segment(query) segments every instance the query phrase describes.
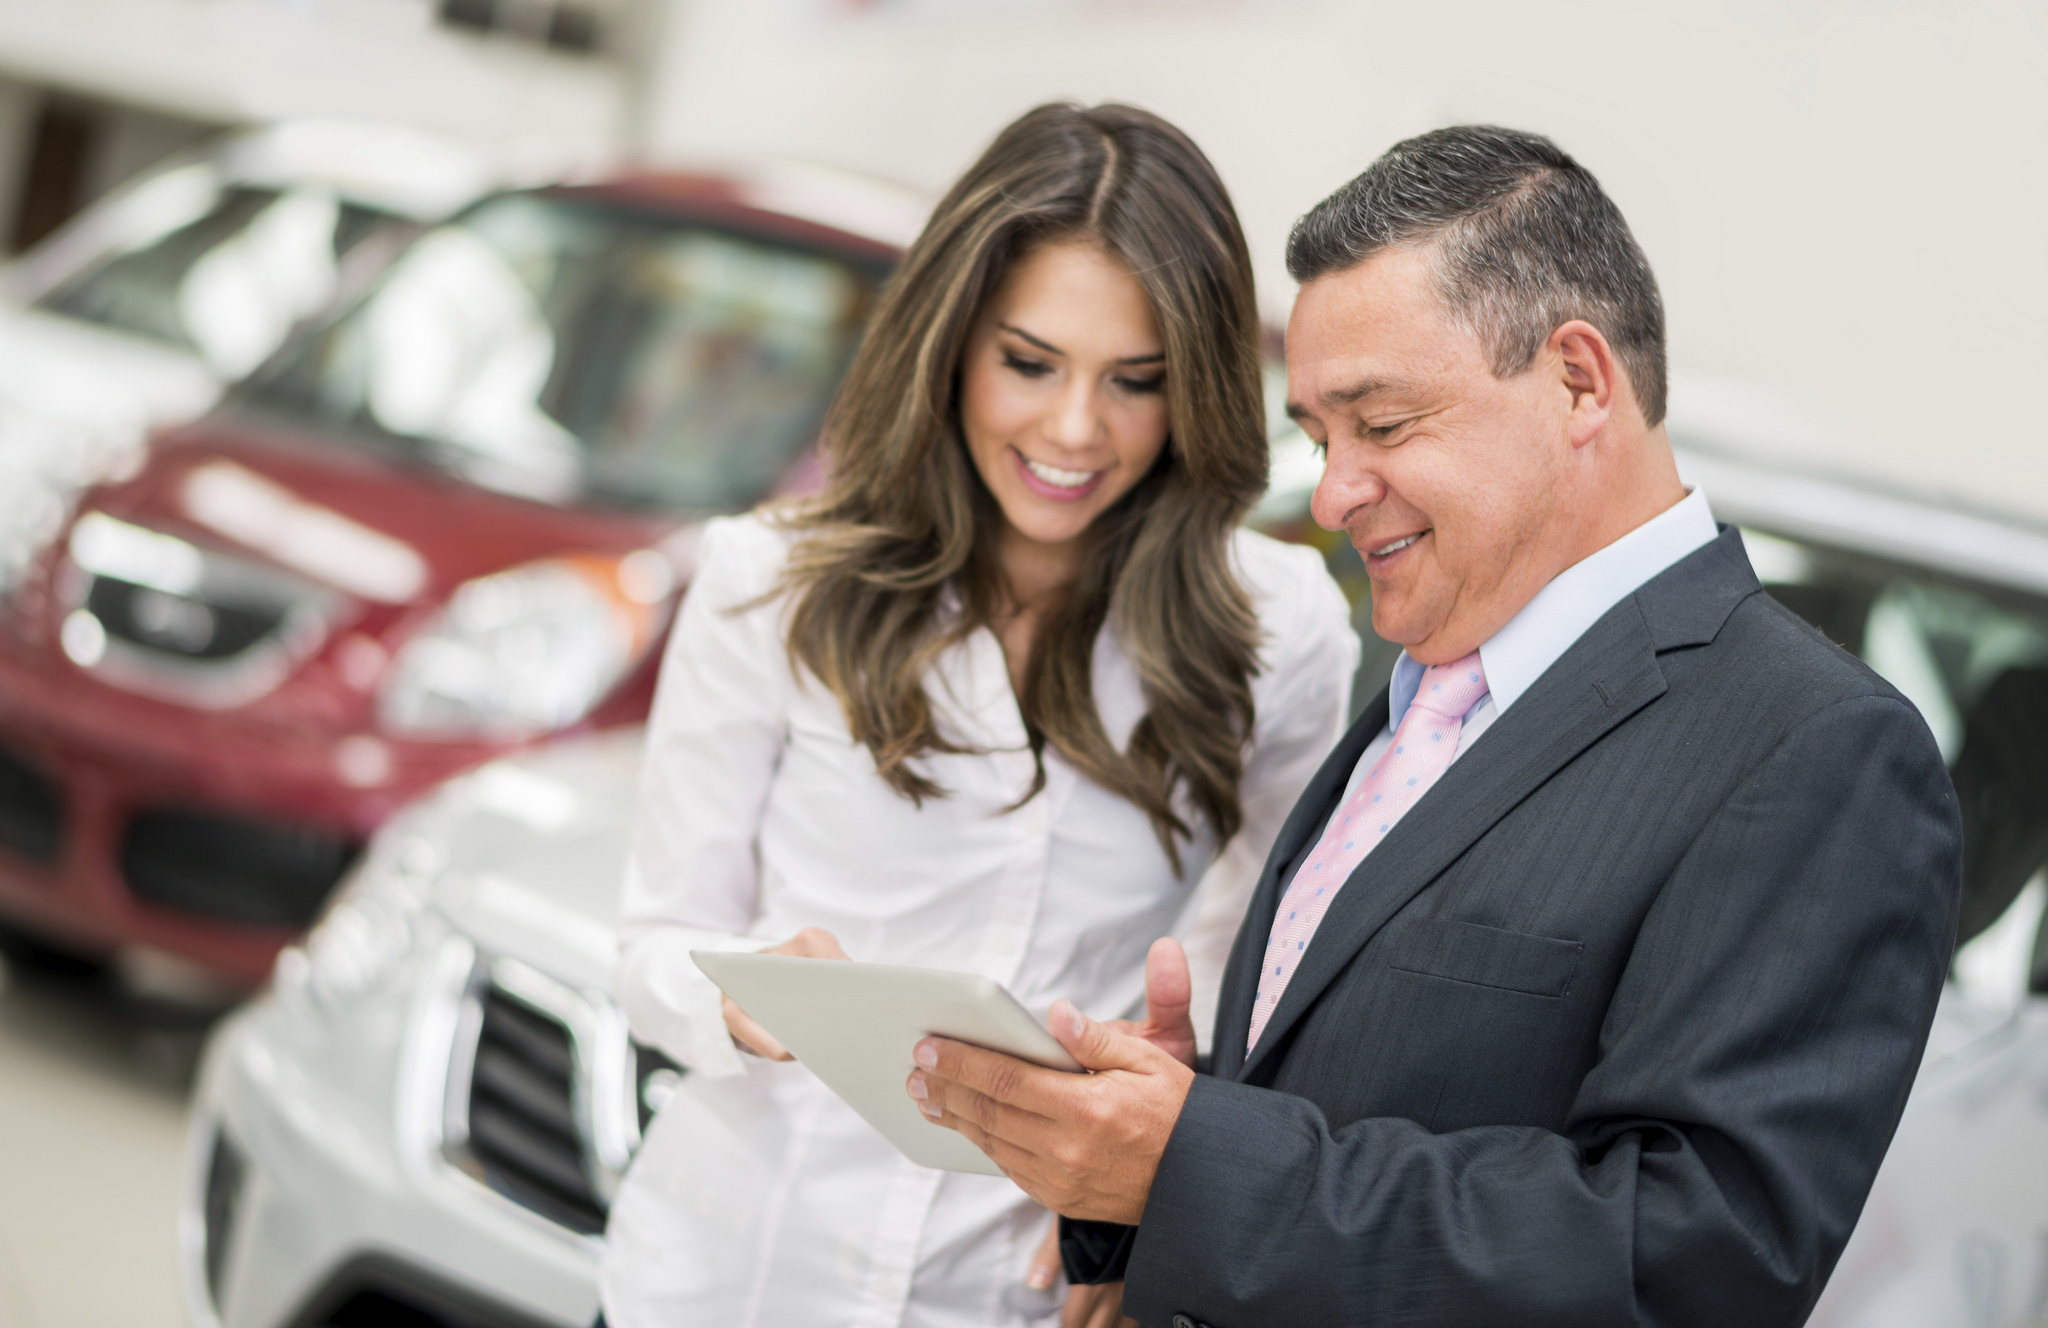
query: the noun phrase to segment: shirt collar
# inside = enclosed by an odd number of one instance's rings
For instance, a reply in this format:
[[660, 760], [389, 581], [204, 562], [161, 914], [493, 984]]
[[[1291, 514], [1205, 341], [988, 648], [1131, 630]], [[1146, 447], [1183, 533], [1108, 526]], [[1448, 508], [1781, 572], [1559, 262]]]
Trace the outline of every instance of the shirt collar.
[[[1695, 487], [1678, 503], [1558, 575], [1531, 599], [1494, 637], [1480, 646], [1481, 663], [1496, 713], [1507, 710], [1597, 620], [1655, 576], [1716, 537], [1718, 531], [1704, 494]], [[1403, 651], [1396, 661], [1390, 683], [1389, 727], [1397, 726], [1417, 692], [1425, 667]]]

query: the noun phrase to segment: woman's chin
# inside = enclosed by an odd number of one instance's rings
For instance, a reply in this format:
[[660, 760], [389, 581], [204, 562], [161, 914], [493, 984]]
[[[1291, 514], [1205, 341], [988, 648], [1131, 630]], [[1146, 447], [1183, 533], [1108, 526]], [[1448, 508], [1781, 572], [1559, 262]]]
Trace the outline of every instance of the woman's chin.
[[1033, 544], [1057, 546], [1069, 543], [1083, 535], [1099, 513], [1100, 504], [1093, 501], [1072, 502], [1047, 500], [1026, 493], [1002, 496], [1001, 505], [1006, 523], [1014, 534]]
[[1075, 516], [1054, 520], [1045, 519], [1018, 521], [1013, 518], [1009, 523], [1013, 531], [1028, 543], [1049, 548], [1055, 548], [1071, 544], [1085, 534], [1092, 522], [1093, 512], [1085, 518], [1077, 520]]

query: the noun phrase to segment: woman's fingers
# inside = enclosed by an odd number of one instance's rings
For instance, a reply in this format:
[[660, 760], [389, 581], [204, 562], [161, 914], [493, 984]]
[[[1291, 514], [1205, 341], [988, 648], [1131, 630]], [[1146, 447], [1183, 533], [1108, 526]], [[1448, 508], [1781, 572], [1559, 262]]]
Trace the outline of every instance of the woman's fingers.
[[1028, 1268], [1026, 1278], [1027, 1286], [1040, 1290], [1050, 1289], [1057, 1281], [1061, 1271], [1061, 1263], [1058, 1239], [1058, 1223], [1056, 1217], [1045, 1238], [1035, 1252]]
[[[795, 1058], [772, 1036], [727, 996], [722, 1000], [722, 1012], [728, 1031], [743, 1048], [775, 1061], [790, 1061]], [[802, 930], [785, 942], [761, 953], [804, 957], [845, 960], [849, 958], [833, 934], [821, 928], [811, 927]]]
[[730, 997], [722, 997], [722, 1014], [729, 1032], [739, 1044], [765, 1058], [777, 1061], [790, 1061], [795, 1058], [771, 1035], [741, 1009]]
[[1123, 1283], [1077, 1286], [1070, 1288], [1062, 1307], [1061, 1328], [1120, 1328], [1135, 1321], [1125, 1319], [1121, 1312]]
[[822, 928], [806, 927], [780, 946], [769, 949], [765, 953], [802, 957], [846, 960], [850, 958], [832, 933]]

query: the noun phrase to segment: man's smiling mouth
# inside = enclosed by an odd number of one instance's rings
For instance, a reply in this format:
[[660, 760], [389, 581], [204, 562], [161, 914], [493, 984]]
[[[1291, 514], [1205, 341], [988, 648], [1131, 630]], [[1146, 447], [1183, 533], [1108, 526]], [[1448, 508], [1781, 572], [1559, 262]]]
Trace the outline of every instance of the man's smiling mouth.
[[1369, 550], [1369, 556], [1376, 557], [1382, 557], [1390, 555], [1413, 544], [1429, 531], [1424, 530], [1395, 540], [1377, 548]]

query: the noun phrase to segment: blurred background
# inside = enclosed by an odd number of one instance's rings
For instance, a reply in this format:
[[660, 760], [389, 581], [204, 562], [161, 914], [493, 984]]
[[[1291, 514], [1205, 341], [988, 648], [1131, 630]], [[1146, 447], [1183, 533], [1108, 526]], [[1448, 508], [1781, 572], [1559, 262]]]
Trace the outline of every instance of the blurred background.
[[[1909, 1124], [1818, 1324], [2048, 1324], [2048, 1035], [2039, 929], [2048, 838], [2048, 319], [2048, 10], [2034, 0], [1737, 0], [1409, 5], [1309, 0], [0, 0], [0, 801], [0, 1326], [587, 1322], [605, 1199], [676, 1069], [627, 1043], [603, 994], [617, 857], [655, 653], [688, 575], [696, 521], [816, 482], [808, 444], [876, 286], [936, 194], [1016, 112], [1050, 98], [1133, 100], [1179, 122], [1220, 166], [1248, 229], [1275, 347], [1293, 294], [1280, 257], [1291, 221], [1402, 136], [1482, 120], [1547, 132], [1600, 176], [1652, 259], [1670, 318], [1673, 439], [1773, 591], [1919, 702], [1953, 768], [1971, 832], [1963, 954]], [[1305, 521], [1314, 455], [1276, 418], [1274, 489], [1253, 520], [1323, 549], [1358, 604], [1370, 670], [1386, 668], [1354, 559]]]

